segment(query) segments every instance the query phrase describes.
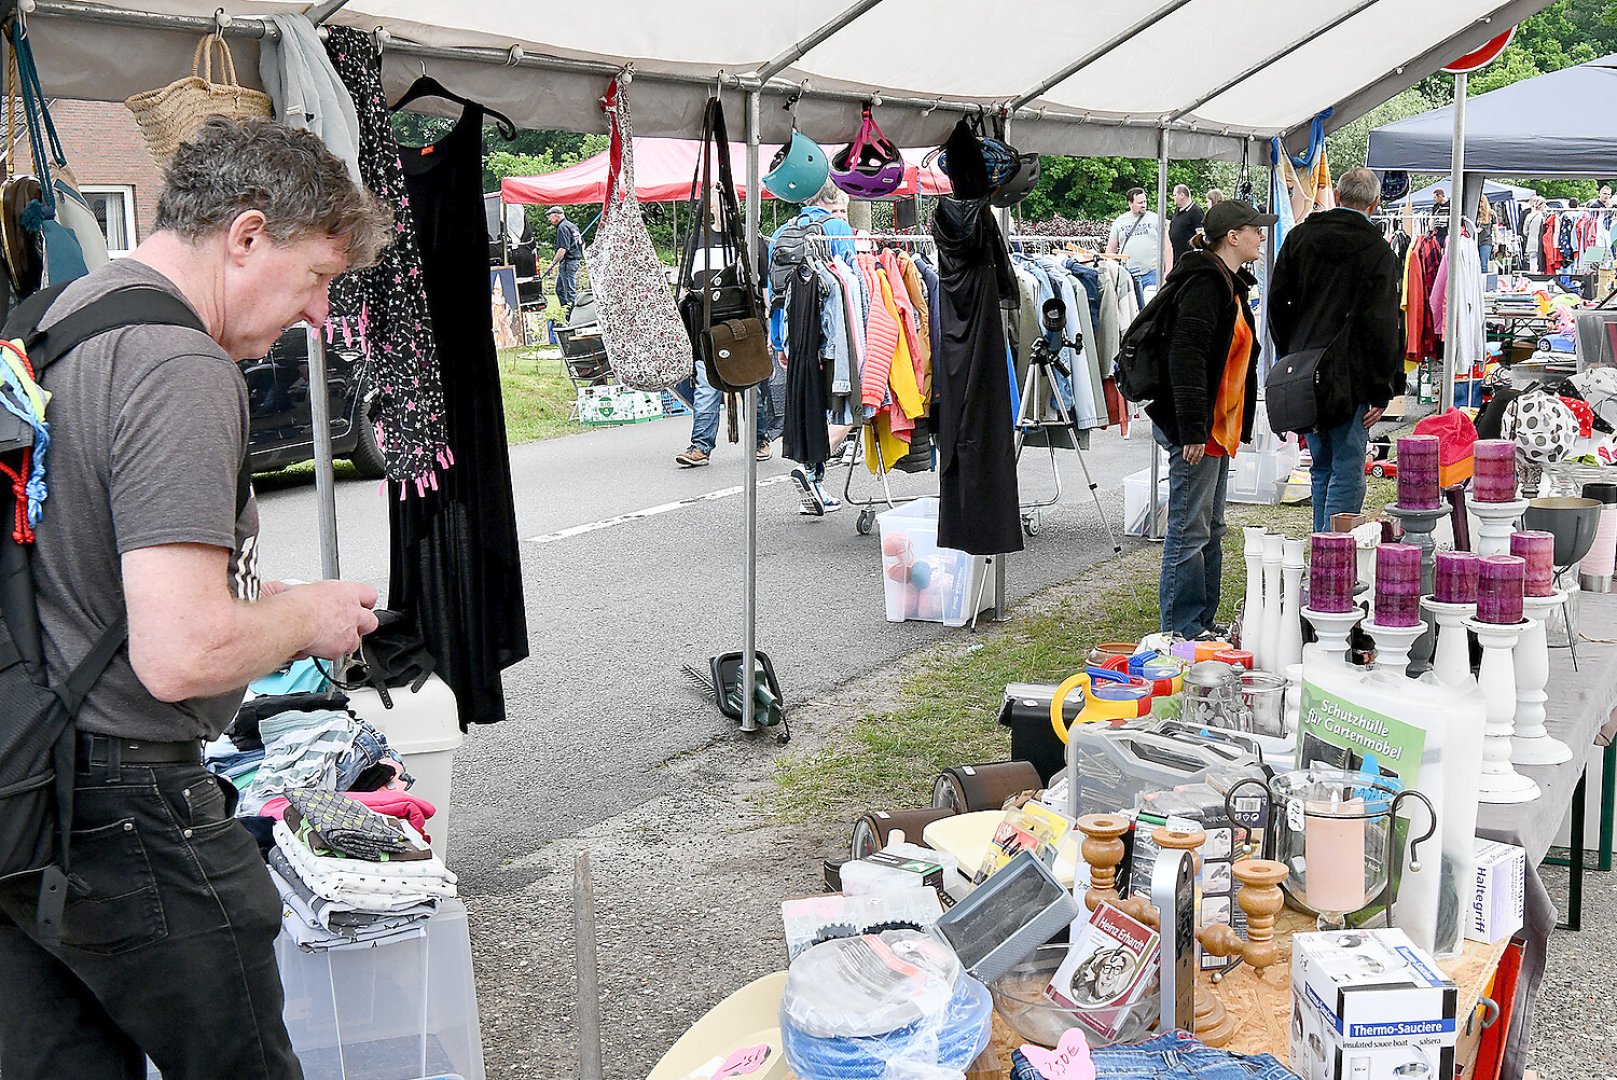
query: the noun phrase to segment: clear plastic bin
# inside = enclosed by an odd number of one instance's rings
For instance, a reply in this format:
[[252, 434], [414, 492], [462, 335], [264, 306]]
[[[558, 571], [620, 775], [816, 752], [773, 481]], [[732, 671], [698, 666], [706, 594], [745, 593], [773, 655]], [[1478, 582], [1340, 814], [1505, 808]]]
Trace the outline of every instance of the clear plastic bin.
[[[1149, 529], [1151, 508], [1148, 499], [1150, 483], [1150, 469], [1146, 468], [1126, 476], [1123, 483], [1124, 495], [1124, 535], [1146, 538]], [[1159, 519], [1165, 526], [1168, 506], [1168, 469], [1165, 463], [1160, 470], [1158, 483], [1157, 504]]]
[[877, 514], [881, 540], [886, 617], [891, 623], [909, 620], [940, 622], [950, 626], [966, 626], [979, 611], [992, 609], [998, 600], [991, 559], [937, 546], [938, 500], [930, 496]]

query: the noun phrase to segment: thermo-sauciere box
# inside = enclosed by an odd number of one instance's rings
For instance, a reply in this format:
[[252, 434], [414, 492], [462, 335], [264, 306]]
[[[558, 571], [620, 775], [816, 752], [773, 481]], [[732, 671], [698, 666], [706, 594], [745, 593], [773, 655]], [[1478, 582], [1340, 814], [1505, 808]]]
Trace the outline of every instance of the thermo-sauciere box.
[[1295, 935], [1292, 944], [1293, 1003], [1290, 1068], [1305, 1080], [1404, 1080], [1416, 1076], [1436, 1078], [1454, 1075], [1458, 987], [1399, 929], [1322, 931]]

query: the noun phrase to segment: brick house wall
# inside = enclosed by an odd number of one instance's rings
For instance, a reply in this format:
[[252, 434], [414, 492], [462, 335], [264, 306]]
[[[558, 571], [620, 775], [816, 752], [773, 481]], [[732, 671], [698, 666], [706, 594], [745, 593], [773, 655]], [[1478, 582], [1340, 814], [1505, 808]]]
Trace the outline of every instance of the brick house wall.
[[[133, 116], [121, 103], [55, 99], [50, 102], [50, 111], [71, 167], [82, 187], [107, 185], [133, 188], [135, 216], [135, 242], [143, 239], [153, 230], [161, 176], [147, 149]], [[18, 162], [28, 160], [27, 142], [22, 139]]]

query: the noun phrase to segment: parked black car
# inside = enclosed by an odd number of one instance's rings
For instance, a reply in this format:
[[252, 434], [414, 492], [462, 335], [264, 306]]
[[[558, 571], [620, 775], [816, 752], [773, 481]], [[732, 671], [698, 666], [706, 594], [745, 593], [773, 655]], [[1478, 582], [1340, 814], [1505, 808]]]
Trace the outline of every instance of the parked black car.
[[[307, 332], [301, 324], [285, 332], [264, 358], [239, 363], [248, 387], [250, 414], [249, 464], [254, 473], [267, 472], [313, 458], [313, 426], [309, 394]], [[369, 411], [370, 402], [363, 386], [361, 356], [357, 351], [328, 347], [326, 359], [334, 457], [350, 459], [361, 476], [374, 479], [384, 476], [385, 465]]]

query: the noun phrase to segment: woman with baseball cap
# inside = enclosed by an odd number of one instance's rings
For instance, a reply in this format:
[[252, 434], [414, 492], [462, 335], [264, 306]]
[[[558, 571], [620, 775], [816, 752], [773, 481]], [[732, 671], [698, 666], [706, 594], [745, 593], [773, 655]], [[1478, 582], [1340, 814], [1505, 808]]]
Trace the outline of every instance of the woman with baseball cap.
[[1225, 200], [1209, 207], [1202, 227], [1191, 241], [1192, 250], [1174, 264], [1162, 291], [1173, 298], [1173, 321], [1167, 340], [1167, 374], [1172, 390], [1146, 406], [1156, 441], [1170, 454], [1169, 507], [1159, 587], [1160, 627], [1189, 639], [1222, 636], [1214, 620], [1220, 599], [1226, 495], [1230, 462], [1241, 442], [1250, 438], [1256, 407], [1258, 345], [1256, 327], [1248, 297], [1255, 278], [1243, 267], [1261, 255], [1266, 228], [1278, 220], [1241, 201]]

